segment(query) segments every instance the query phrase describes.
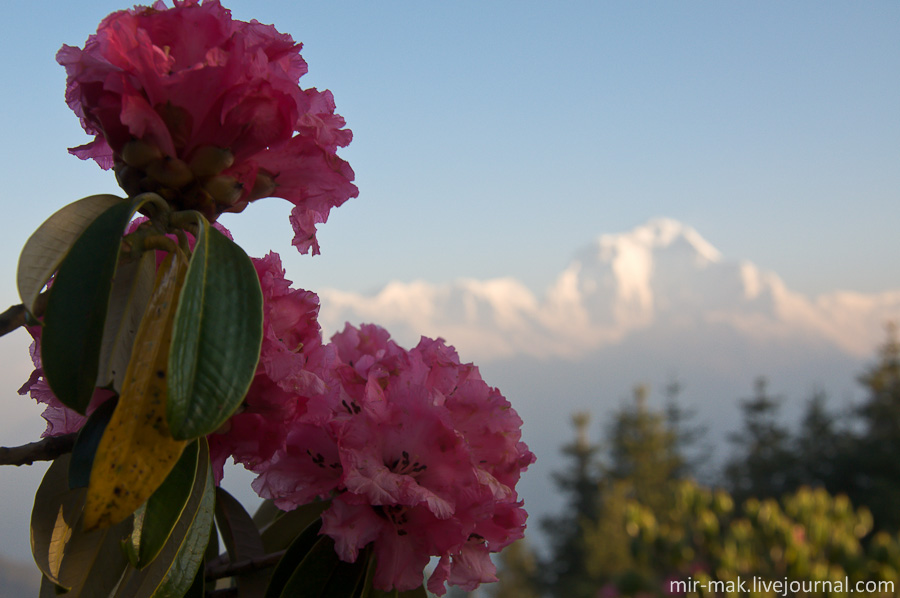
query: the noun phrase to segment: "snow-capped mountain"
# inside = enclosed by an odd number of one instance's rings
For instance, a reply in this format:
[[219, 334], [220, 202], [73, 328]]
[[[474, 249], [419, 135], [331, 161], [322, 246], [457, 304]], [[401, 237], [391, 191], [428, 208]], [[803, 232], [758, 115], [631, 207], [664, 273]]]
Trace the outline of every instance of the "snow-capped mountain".
[[697, 334], [710, 327], [727, 329], [754, 342], [823, 343], [855, 357], [869, 355], [882, 340], [885, 322], [900, 317], [900, 291], [875, 294], [837, 292], [812, 298], [790, 290], [775, 273], [763, 271], [749, 262], [726, 258], [691, 227], [670, 219], [656, 219], [625, 233], [602, 235], [579, 251], [540, 299], [516, 279], [462, 280], [440, 284], [424, 282], [392, 282], [375, 294], [367, 295], [331, 290], [320, 291], [322, 306], [320, 318], [326, 331], [338, 330], [346, 322], [379, 322], [404, 344], [414, 344], [420, 335], [441, 336], [456, 346], [467, 359], [488, 360], [517, 356], [574, 358], [624, 341], [633, 334], [653, 332]]

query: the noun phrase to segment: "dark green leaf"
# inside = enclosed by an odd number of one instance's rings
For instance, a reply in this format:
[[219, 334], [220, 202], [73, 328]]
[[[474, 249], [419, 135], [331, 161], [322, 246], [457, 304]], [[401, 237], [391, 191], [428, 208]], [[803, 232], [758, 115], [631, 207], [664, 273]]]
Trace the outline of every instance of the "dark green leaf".
[[44, 222], [31, 236], [26, 242], [20, 255], [17, 271], [17, 285], [22, 301], [29, 313], [33, 312], [35, 300], [44, 286], [59, 266], [72, 246], [90, 224], [107, 209], [117, 204], [125, 202], [122, 198], [111, 195], [95, 195], [78, 200], [60, 209]]
[[83, 414], [92, 396], [97, 375], [103, 331], [113, 277], [118, 259], [119, 248], [124, 230], [133, 213], [132, 202], [122, 201], [107, 209], [90, 224], [72, 246], [59, 268], [50, 290], [44, 316], [44, 328], [41, 341], [42, 363], [46, 379], [53, 392], [63, 404]]
[[372, 554], [371, 544], [365, 548], [365, 556], [367, 564], [364, 577], [355, 598], [371, 598], [371, 595], [374, 590], [373, 586], [376, 563], [376, 560]]
[[87, 421], [78, 434], [71, 456], [69, 471], [69, 488], [86, 488], [89, 482], [91, 469], [96, 451], [103, 433], [116, 407], [117, 399], [113, 398], [108, 400], [99, 406], [89, 417]]
[[169, 359], [169, 391], [167, 407], [168, 421], [172, 435], [178, 439], [189, 439], [212, 433], [225, 422], [240, 405], [255, 373], [262, 339], [262, 296], [257, 274], [251, 261], [241, 248], [211, 227], [204, 219], [200, 221], [199, 233], [177, 310]]
[[356, 562], [349, 563], [339, 560], [321, 595], [324, 598], [353, 598], [364, 581], [364, 577], [367, 569], [368, 561], [367, 557], [369, 553], [365, 552], [358, 555]]
[[128, 533], [132, 524], [130, 518], [115, 526], [84, 533], [82, 523], [82, 511], [85, 495], [84, 488], [70, 489], [68, 483], [69, 455], [64, 455], [56, 460], [48, 470], [35, 496], [35, 505], [32, 514], [32, 551], [37, 565], [50, 584], [69, 589], [67, 596], [78, 597], [106, 596], [115, 588], [127, 563], [125, 556], [120, 547], [121, 539]]
[[134, 564], [138, 569], [142, 569], [155, 559], [170, 537], [190, 497], [197, 473], [198, 461], [198, 443], [194, 442], [187, 446], [173, 469], [162, 484], [148, 500], [141, 517], [136, 519], [132, 539], [133, 544], [137, 546], [136, 554], [138, 558]]
[[[251, 517], [237, 500], [222, 488], [216, 488], [216, 520], [221, 531], [221, 535], [229, 556], [233, 563], [264, 556], [265, 552], [259, 532]], [[255, 598], [263, 594], [266, 588], [270, 571], [258, 570], [236, 576], [236, 583], [239, 597]]]
[[193, 583], [184, 595], [183, 598], [204, 598], [206, 594], [205, 585], [205, 570], [201, 562], [201, 566], [198, 570]]
[[272, 499], [264, 499], [261, 503], [253, 515], [253, 520], [258, 529], [262, 529], [274, 521], [278, 517], [285, 513], [276, 507]]
[[264, 598], [278, 598], [282, 595], [282, 591], [296, 569], [312, 549], [320, 538], [319, 533], [322, 523], [318, 518], [298, 535], [288, 548], [276, 567], [271, 578]]
[[287, 549], [303, 531], [307, 529], [310, 525], [319, 520], [320, 515], [330, 506], [331, 501], [320, 501], [301, 506], [292, 511], [282, 512], [263, 528], [261, 534], [265, 552], [271, 553]]
[[[325, 593], [328, 583], [340, 562], [334, 548], [334, 541], [328, 536], [320, 536], [317, 541], [290, 576], [280, 594], [280, 598], [343, 598], [339, 596], [332, 596]], [[352, 598], [352, 593], [346, 597]]]
[[189, 500], [163, 549], [154, 561], [141, 570], [128, 566], [114, 598], [181, 598], [193, 584], [202, 563], [205, 550], [211, 536], [215, 497], [213, 477], [210, 467], [208, 447], [204, 438], [199, 443], [199, 455], [196, 475]]
[[212, 525], [210, 532], [210, 536], [204, 557], [205, 561], [209, 562], [217, 558], [219, 554], [219, 536], [215, 525]]

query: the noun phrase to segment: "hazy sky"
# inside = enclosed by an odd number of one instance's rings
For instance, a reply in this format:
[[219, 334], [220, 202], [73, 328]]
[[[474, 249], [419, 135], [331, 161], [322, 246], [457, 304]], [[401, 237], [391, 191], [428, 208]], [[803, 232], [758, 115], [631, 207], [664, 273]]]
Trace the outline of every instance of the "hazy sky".
[[[689, 223], [728, 257], [748, 259], [780, 274], [791, 288], [812, 295], [837, 289], [876, 291], [900, 288], [900, 3], [891, 1], [710, 3], [564, 1], [330, 2], [235, 0], [225, 3], [239, 19], [257, 18], [302, 41], [310, 70], [301, 85], [331, 89], [355, 139], [341, 154], [355, 169], [361, 195], [334, 212], [319, 234], [323, 256], [301, 258], [290, 245], [289, 203], [267, 198], [238, 216], [222, 219], [252, 256], [274, 249], [285, 257], [289, 278], [305, 288], [373, 289], [392, 279], [445, 281], [464, 276], [481, 278], [513, 275], [540, 293], [579, 247], [600, 233], [624, 231], [658, 215]], [[61, 44], [81, 45], [107, 13], [128, 5], [113, 0], [8, 4], [4, 11], [0, 105], [3, 234], [0, 238], [0, 309], [17, 301], [14, 284], [17, 255], [28, 235], [54, 210], [82, 196], [117, 191], [113, 175], [67, 154], [66, 149], [89, 140], [63, 101], [65, 71], [53, 59]], [[4, 400], [14, 401], [24, 362], [10, 356], [26, 343], [21, 337], [0, 339], [0, 355], [6, 356]]]

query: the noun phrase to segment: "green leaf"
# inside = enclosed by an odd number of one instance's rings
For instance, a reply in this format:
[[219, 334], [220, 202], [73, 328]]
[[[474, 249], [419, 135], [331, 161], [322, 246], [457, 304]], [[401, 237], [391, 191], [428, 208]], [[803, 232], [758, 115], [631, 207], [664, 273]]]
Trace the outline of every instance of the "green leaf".
[[371, 544], [365, 548], [366, 553], [367, 565], [364, 577], [358, 592], [355, 598], [371, 598], [371, 594], [375, 591], [373, 587], [376, 564], [376, 560], [372, 554]]
[[163, 482], [148, 500], [140, 516], [136, 516], [134, 528], [131, 538], [132, 543], [136, 548], [135, 552], [136, 560], [132, 565], [141, 570], [156, 558], [170, 537], [181, 516], [190, 497], [197, 473], [198, 461], [198, 443], [194, 442], [187, 446], [175, 466]]
[[60, 595], [65, 593], [68, 589], [56, 585], [45, 576], [42, 576], [39, 594], [39, 598], [56, 598]]
[[205, 598], [206, 594], [205, 583], [205, 573], [204, 568], [201, 563], [201, 566], [198, 570], [193, 583], [185, 593], [183, 598]]
[[163, 548], [155, 560], [140, 571], [129, 564], [114, 598], [181, 598], [192, 586], [203, 561], [204, 553], [211, 534], [215, 497], [213, 477], [210, 467], [208, 447], [204, 438], [199, 443], [199, 454], [196, 475], [189, 500]]
[[17, 285], [20, 297], [27, 310], [33, 314], [35, 301], [41, 290], [59, 266], [72, 246], [90, 224], [101, 214], [114, 205], [126, 202], [121, 198], [111, 195], [94, 195], [71, 203], [57, 211], [38, 228], [25, 243], [19, 258], [17, 273]]
[[69, 469], [69, 488], [86, 488], [89, 483], [91, 470], [98, 445], [118, 402], [118, 398], [112, 398], [100, 405], [90, 416], [79, 432], [72, 451]]
[[103, 331], [97, 377], [95, 385], [99, 387], [110, 387], [120, 393], [131, 356], [136, 335], [153, 289], [156, 270], [156, 251], [147, 251], [142, 254], [140, 259], [121, 265], [116, 271], [110, 295], [109, 306]]
[[274, 521], [278, 517], [284, 514], [274, 503], [273, 499], [264, 499], [261, 503], [253, 515], [253, 521], [258, 529], [262, 529]]
[[321, 594], [322, 598], [353, 598], [364, 581], [368, 563], [368, 551], [358, 555], [356, 562], [349, 563], [339, 560]]
[[299, 534], [286, 550], [272, 574], [269, 584], [265, 594], [265, 598], [278, 598], [282, 595], [282, 591], [296, 569], [320, 539], [319, 532], [323, 523], [317, 519]]
[[254, 376], [262, 342], [262, 295], [256, 271], [250, 259], [241, 248], [201, 219], [198, 236], [177, 310], [169, 359], [169, 390], [167, 407], [168, 421], [172, 435], [179, 439], [189, 439], [212, 433], [224, 423], [240, 405]]
[[210, 536], [204, 557], [205, 561], [209, 562], [217, 558], [219, 554], [219, 538], [216, 526], [212, 525], [210, 532]]
[[260, 531], [266, 553], [271, 553], [287, 549], [304, 530], [317, 521], [322, 513], [331, 505], [331, 501], [318, 501], [301, 506], [290, 512], [282, 512]]
[[[265, 552], [260, 534], [250, 516], [239, 502], [225, 490], [221, 488], [216, 488], [216, 519], [225, 547], [232, 562], [237, 562], [264, 556]], [[255, 598], [265, 592], [270, 571], [258, 570], [236, 576], [235, 578], [239, 597]]]
[[64, 405], [84, 414], [92, 395], [97, 376], [103, 329], [123, 232], [133, 213], [131, 202], [120, 201], [99, 215], [77, 239], [60, 265], [48, 296], [41, 342], [41, 355], [45, 378], [54, 394]]
[[85, 496], [84, 488], [70, 489], [68, 483], [69, 455], [64, 455], [56, 460], [49, 468], [36, 494], [31, 521], [31, 534], [32, 552], [36, 563], [49, 584], [59, 586], [69, 590], [67, 596], [76, 597], [106, 596], [115, 588], [128, 562], [120, 548], [120, 539], [127, 534], [131, 526], [130, 518], [111, 528], [89, 532], [83, 532], [82, 512]]
[[324, 593], [331, 577], [340, 561], [334, 549], [334, 541], [328, 536], [320, 536], [316, 542], [290, 576], [280, 594], [280, 598], [322, 598], [326, 596], [330, 598], [342, 598], [338, 596], [332, 597]]

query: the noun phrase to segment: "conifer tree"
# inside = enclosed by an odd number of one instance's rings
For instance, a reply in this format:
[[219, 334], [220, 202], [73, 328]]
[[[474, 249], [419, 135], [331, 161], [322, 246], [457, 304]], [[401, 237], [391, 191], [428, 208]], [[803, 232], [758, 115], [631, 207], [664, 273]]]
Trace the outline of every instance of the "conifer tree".
[[848, 493], [855, 504], [869, 507], [875, 520], [875, 527], [893, 532], [900, 530], [900, 511], [896, 508], [900, 501], [900, 410], [900, 342], [898, 338], [896, 325], [890, 324], [887, 331], [887, 339], [879, 352], [878, 363], [860, 377], [860, 381], [867, 390], [868, 396], [858, 411], [863, 430], [854, 447], [851, 463], [852, 479]]
[[781, 421], [780, 410], [783, 399], [769, 395], [767, 380], [761, 377], [756, 380], [754, 396], [740, 401], [743, 418], [743, 430], [730, 435], [729, 439], [736, 447], [737, 451], [725, 468], [725, 478], [736, 500], [741, 501], [752, 496], [760, 498], [777, 497], [796, 486], [796, 461], [790, 445], [791, 437], [789, 430]]
[[599, 447], [588, 440], [589, 413], [581, 412], [571, 417], [575, 431], [575, 440], [561, 449], [570, 462], [568, 468], [552, 475], [558, 490], [566, 497], [566, 506], [561, 514], [547, 518], [541, 523], [548, 536], [550, 545], [550, 558], [542, 563], [540, 571], [541, 585], [552, 596], [560, 598], [592, 598], [596, 590], [586, 568], [587, 552], [583, 531], [586, 525], [596, 523], [598, 517], [599, 497], [599, 475], [597, 461]]

